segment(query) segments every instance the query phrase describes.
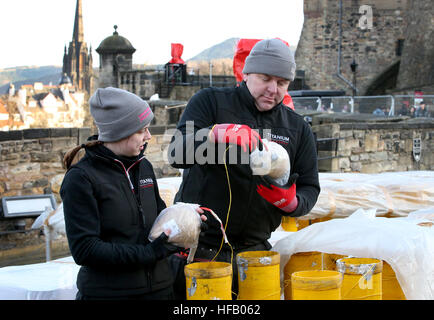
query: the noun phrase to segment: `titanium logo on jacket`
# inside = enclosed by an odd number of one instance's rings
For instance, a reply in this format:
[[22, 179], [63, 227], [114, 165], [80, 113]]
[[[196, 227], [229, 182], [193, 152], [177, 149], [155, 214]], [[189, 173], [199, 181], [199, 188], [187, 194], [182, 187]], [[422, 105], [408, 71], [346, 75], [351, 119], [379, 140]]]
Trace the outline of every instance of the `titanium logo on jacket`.
[[281, 144], [283, 144], [287, 145], [289, 143], [290, 139], [290, 138], [286, 136], [278, 135], [270, 133], [269, 135], [269, 139], [268, 140]]
[[142, 188], [152, 187], [154, 184], [154, 182], [152, 178], [147, 178], [145, 179], [140, 179], [139, 182], [139, 187]]

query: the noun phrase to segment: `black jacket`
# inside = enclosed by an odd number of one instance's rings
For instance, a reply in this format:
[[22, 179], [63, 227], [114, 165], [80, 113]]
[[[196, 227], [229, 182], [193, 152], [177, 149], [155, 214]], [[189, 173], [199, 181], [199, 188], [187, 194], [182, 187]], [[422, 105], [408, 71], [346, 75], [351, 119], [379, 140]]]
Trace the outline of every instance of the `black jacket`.
[[[287, 214], [263, 199], [255, 190], [260, 181], [258, 176], [253, 176], [248, 161], [248, 154], [246, 164], [228, 164], [231, 199], [225, 169], [217, 157], [210, 156], [211, 151], [219, 155], [205, 142], [207, 134], [214, 124], [225, 123], [245, 124], [259, 131], [260, 136], [281, 144], [288, 151], [291, 165], [291, 173], [298, 173], [299, 177], [296, 184], [299, 204], [296, 210], [288, 215], [296, 217], [307, 214], [315, 204], [320, 191], [318, 176], [316, 147], [310, 126], [302, 117], [283, 104], [279, 104], [269, 111], [259, 112], [244, 81], [238, 88], [211, 88], [203, 89], [191, 98], [179, 122], [168, 151], [169, 159], [173, 167], [184, 168], [183, 180], [175, 199], [177, 201], [198, 203], [214, 210], [225, 224], [230, 200], [231, 206], [226, 232], [230, 242], [239, 246], [255, 244], [266, 241], [281, 222], [282, 215]], [[200, 239], [201, 243], [219, 247], [222, 235], [217, 224], [211, 222], [216, 220], [210, 217], [209, 224], [214, 225]], [[244, 161], [241, 148], [237, 147], [238, 161]], [[207, 162], [203, 163], [197, 155], [205, 154]], [[214, 149], [219, 147], [215, 144]]]
[[153, 223], [160, 211], [167, 207], [159, 195], [157, 183], [151, 163], [143, 158], [128, 159], [120, 158], [126, 169], [131, 166], [129, 174], [135, 186], [133, 191], [125, 171], [121, 163], [114, 160], [116, 156], [108, 149], [101, 145], [86, 148], [86, 155], [76, 164], [68, 170], [63, 180], [60, 192], [63, 201], [66, 231], [70, 249], [75, 262], [81, 266], [77, 280], [77, 287], [83, 295], [96, 296], [121, 296], [147, 293], [170, 286], [172, 282], [167, 259], [156, 261], [154, 252], [148, 244], [148, 235]]

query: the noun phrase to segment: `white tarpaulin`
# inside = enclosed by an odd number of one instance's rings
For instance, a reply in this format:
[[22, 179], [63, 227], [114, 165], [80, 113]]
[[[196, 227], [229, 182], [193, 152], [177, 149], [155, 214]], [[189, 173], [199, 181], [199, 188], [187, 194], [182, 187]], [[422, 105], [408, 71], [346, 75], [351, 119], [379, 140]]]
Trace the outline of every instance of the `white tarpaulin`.
[[319, 178], [321, 189], [317, 202], [309, 214], [299, 218], [300, 220], [314, 219], [326, 217], [333, 218], [340, 218], [347, 217], [360, 208], [367, 210], [375, 208], [377, 216], [396, 217], [405, 217], [411, 212], [415, 211], [422, 208], [434, 206], [434, 171], [408, 171], [406, 172], [387, 172], [375, 174], [351, 173], [320, 173]]
[[333, 219], [328, 221], [313, 224], [299, 231], [290, 234], [284, 238], [277, 241], [271, 250], [279, 252], [281, 256], [281, 281], [284, 281], [284, 268], [293, 253], [315, 251], [333, 254], [347, 255], [366, 258], [375, 258], [383, 260], [390, 264], [407, 299], [434, 299], [434, 207], [417, 211], [404, 218], [393, 218], [375, 217], [375, 210], [367, 210], [359, 209], [349, 217], [341, 219]]
[[[429, 226], [434, 220], [434, 171], [413, 171], [375, 174], [345, 173], [320, 173], [321, 192], [317, 203], [310, 214], [301, 218], [308, 219], [325, 217], [340, 218], [313, 224], [297, 232], [289, 233], [278, 231], [273, 233], [270, 242], [274, 245], [272, 250], [281, 252], [281, 271], [293, 253], [315, 251], [353, 256], [382, 259], [391, 265], [407, 299], [434, 299], [434, 226]], [[79, 268], [69, 256], [62, 265], [62, 259], [33, 265], [0, 268], [0, 299], [75, 299], [75, 280]], [[44, 226], [50, 229], [50, 235], [65, 234], [63, 215], [63, 208], [61, 204], [54, 212], [48, 212], [35, 222], [35, 229]], [[181, 182], [181, 177], [158, 179], [160, 192], [167, 205], [170, 206]], [[385, 218], [381, 216], [396, 216], [400, 218]]]
[[[321, 189], [317, 202], [310, 213], [297, 219], [306, 220], [326, 217], [335, 218], [342, 218], [347, 217], [360, 208], [367, 210], [375, 208], [377, 216], [398, 217], [405, 217], [411, 212], [427, 207], [434, 207], [434, 171], [409, 171], [407, 172], [387, 172], [376, 174], [348, 173], [320, 173], [319, 177]], [[50, 228], [51, 235], [53, 239], [59, 234], [65, 235], [65, 229], [62, 203], [54, 212], [42, 214], [35, 222], [33, 228], [38, 228], [44, 224]], [[161, 196], [167, 206], [171, 206], [182, 181], [182, 177], [170, 177], [157, 179]]]
[[[372, 257], [384, 260], [390, 264], [393, 269], [407, 299], [434, 299], [434, 225], [434, 207], [414, 212], [405, 218], [389, 218], [375, 217], [374, 210], [369, 211], [359, 210], [348, 218], [331, 220], [314, 224], [296, 232], [277, 231], [272, 234], [270, 242], [273, 246], [272, 250], [281, 253], [281, 281], [284, 281], [283, 269], [293, 253], [315, 251], [362, 257]], [[74, 300], [77, 291], [76, 284], [76, 277], [80, 267], [74, 263], [72, 256], [44, 263], [0, 268], [0, 300], [10, 299], [15, 300]]]
[[19, 266], [12, 266], [0, 268], [0, 300], [74, 300], [77, 292], [76, 279], [79, 268], [70, 256], [62, 259], [54, 260], [49, 262]]

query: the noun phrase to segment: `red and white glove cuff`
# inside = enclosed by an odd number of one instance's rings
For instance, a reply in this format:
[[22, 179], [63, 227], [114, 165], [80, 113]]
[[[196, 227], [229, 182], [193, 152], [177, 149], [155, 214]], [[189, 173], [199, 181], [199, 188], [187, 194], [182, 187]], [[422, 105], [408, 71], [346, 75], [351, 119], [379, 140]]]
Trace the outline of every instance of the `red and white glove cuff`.
[[291, 202], [287, 205], [285, 207], [281, 207], [280, 209], [288, 213], [292, 212], [297, 208], [298, 204], [298, 199], [296, 195]]

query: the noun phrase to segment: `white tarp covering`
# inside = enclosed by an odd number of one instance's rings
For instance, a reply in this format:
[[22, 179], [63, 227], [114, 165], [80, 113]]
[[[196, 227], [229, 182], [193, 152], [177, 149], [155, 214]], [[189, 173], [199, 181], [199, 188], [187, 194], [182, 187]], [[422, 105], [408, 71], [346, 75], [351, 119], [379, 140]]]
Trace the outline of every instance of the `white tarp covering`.
[[[434, 220], [434, 171], [412, 171], [374, 174], [346, 173], [320, 173], [321, 192], [317, 203], [310, 214], [301, 218], [310, 219], [325, 217], [340, 218], [313, 224], [297, 232], [292, 233], [279, 231], [274, 232], [270, 241], [274, 250], [281, 253], [281, 281], [283, 281], [283, 268], [293, 253], [312, 251], [381, 259], [389, 263], [393, 269], [407, 299], [434, 299], [434, 226], [430, 226]], [[74, 299], [76, 291], [75, 282], [79, 267], [69, 258], [38, 264], [0, 268], [0, 299]], [[49, 227], [50, 237], [65, 233], [62, 204], [54, 211], [43, 214], [34, 224], [34, 228], [44, 227], [44, 231]], [[161, 194], [167, 205], [170, 206], [181, 182], [181, 177], [158, 179]], [[386, 218], [382, 216], [398, 217], [400, 218]]]
[[[410, 171], [406, 172], [387, 172], [376, 174], [348, 173], [319, 173], [321, 191], [317, 202], [309, 214], [296, 219], [306, 220], [326, 217], [335, 218], [342, 218], [347, 217], [360, 208], [365, 210], [376, 209], [376, 216], [399, 217], [405, 217], [411, 212], [428, 207], [434, 207], [434, 171]], [[35, 222], [33, 227], [37, 228], [44, 224], [50, 228], [52, 239], [60, 234], [65, 235], [65, 227], [63, 217], [63, 207], [61, 203], [54, 213], [43, 213]], [[182, 181], [181, 177], [158, 178], [159, 191], [162, 198], [169, 207], [172, 203]]]
[[70, 256], [62, 259], [54, 260], [49, 262], [19, 266], [11, 266], [0, 268], [0, 300], [74, 300], [77, 292], [76, 279], [79, 268]]
[[284, 282], [284, 267], [292, 255], [298, 252], [305, 252], [316, 251], [333, 254], [347, 255], [366, 258], [375, 258], [383, 260], [390, 264], [407, 299], [425, 299], [430, 300], [434, 299], [434, 207], [413, 212], [406, 218], [393, 218], [375, 217], [375, 210], [367, 210], [359, 209], [349, 217], [341, 219], [333, 219], [328, 221], [313, 224], [299, 231], [290, 234], [284, 238], [277, 241], [271, 250], [279, 252], [281, 256], [281, 281]]
[[[277, 251], [281, 254], [281, 281], [284, 281], [283, 269], [293, 253], [315, 251], [362, 257], [372, 257], [384, 260], [390, 264], [393, 269], [407, 299], [434, 299], [434, 225], [434, 208], [428, 208], [411, 213], [407, 218], [391, 218], [375, 217], [375, 211], [358, 210], [348, 218], [331, 220], [313, 224], [297, 232], [276, 231], [272, 234], [270, 242], [274, 247], [270, 250]], [[74, 300], [77, 290], [75, 283], [79, 267], [74, 263], [72, 256], [44, 263], [0, 268], [0, 300], [10, 299], [15, 300]]]
[[360, 208], [367, 210], [372, 209], [376, 209], [376, 216], [397, 217], [405, 217], [411, 212], [422, 208], [434, 206], [434, 171], [409, 171], [405, 172], [387, 172], [375, 174], [351, 173], [320, 173], [319, 177], [321, 189], [317, 202], [309, 214], [299, 218], [303, 220], [327, 217], [334, 218], [340, 218], [347, 217]]

